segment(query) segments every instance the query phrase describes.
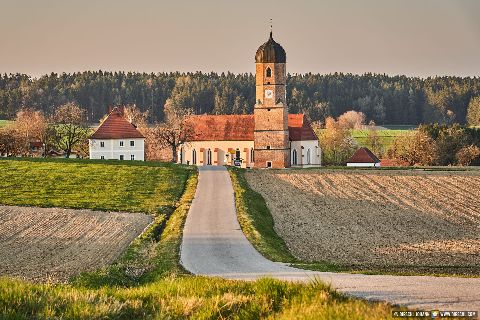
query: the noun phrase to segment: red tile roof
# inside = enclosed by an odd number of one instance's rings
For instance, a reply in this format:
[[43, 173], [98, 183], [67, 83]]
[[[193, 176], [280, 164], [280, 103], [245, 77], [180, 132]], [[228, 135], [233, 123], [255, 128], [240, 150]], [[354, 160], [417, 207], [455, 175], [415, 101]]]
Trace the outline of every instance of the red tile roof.
[[253, 115], [196, 115], [187, 118], [187, 125], [191, 126], [194, 136], [188, 140], [192, 141], [254, 141], [254, 119]]
[[103, 122], [92, 135], [90, 138], [93, 139], [112, 139], [135, 138], [145, 138], [136, 128], [136, 127], [125, 119], [122, 112], [118, 108], [114, 108]]
[[[254, 115], [249, 115], [197, 115], [187, 118], [187, 122], [194, 134], [190, 141], [254, 141]], [[306, 140], [318, 140], [310, 124], [303, 114], [290, 114], [288, 118], [289, 133], [291, 141]]]
[[294, 141], [317, 140], [318, 139], [310, 123], [303, 114], [288, 114], [288, 125], [290, 140]]
[[346, 162], [349, 163], [380, 163], [380, 161], [377, 156], [374, 155], [368, 148], [364, 147], [363, 147], [359, 149], [354, 153], [354, 155]]

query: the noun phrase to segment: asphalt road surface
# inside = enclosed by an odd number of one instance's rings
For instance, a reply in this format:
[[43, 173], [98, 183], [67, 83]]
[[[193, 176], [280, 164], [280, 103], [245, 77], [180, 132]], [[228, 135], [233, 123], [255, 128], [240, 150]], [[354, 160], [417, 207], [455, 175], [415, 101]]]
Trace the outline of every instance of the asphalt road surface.
[[290, 267], [285, 264], [268, 260], [258, 253], [245, 237], [237, 221], [233, 190], [228, 172], [224, 166], [201, 166], [199, 170], [199, 181], [195, 196], [186, 221], [181, 250], [181, 264], [193, 274], [243, 280], [253, 280], [262, 277], [269, 277], [293, 281], [309, 281], [316, 278], [330, 284], [339, 291], [351, 296], [372, 300], [381, 300], [397, 305], [420, 309], [461, 310], [480, 311], [480, 278], [467, 278], [410, 276], [369, 275], [308, 271]]

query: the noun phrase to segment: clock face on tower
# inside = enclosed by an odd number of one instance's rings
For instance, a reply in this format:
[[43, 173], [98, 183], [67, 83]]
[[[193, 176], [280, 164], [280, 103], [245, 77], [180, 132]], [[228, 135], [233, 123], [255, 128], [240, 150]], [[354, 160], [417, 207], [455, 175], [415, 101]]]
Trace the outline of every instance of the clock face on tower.
[[274, 98], [273, 97], [273, 91], [271, 90], [265, 90], [265, 98], [270, 99]]

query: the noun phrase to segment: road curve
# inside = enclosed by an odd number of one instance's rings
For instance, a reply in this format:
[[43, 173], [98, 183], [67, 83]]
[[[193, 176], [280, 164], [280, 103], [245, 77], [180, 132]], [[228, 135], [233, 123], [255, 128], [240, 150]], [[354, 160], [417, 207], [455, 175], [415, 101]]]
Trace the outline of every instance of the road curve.
[[370, 300], [379, 300], [418, 309], [463, 310], [480, 310], [480, 278], [462, 278], [444, 277], [369, 275], [308, 271], [294, 268], [282, 263], [269, 261], [256, 251], [244, 235], [237, 221], [233, 189], [229, 175], [225, 167], [217, 166], [201, 166], [199, 170], [199, 180], [195, 196], [186, 221], [181, 249], [181, 264], [193, 274], [220, 277], [229, 279], [252, 280], [266, 276], [284, 280], [297, 281], [308, 281], [314, 278], [318, 278], [345, 294]]

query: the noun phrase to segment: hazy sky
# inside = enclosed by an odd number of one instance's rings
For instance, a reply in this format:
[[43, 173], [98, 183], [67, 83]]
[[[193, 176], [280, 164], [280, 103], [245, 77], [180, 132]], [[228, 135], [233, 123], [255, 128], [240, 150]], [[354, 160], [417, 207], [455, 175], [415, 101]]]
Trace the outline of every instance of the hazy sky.
[[268, 39], [269, 19], [273, 19], [274, 37], [287, 51], [287, 70], [291, 73], [322, 73], [345, 72], [361, 74], [367, 72], [421, 76], [445, 75], [480, 76], [480, 0], [294, 0], [225, 0], [221, 1], [205, 0], [130, 0], [0, 0], [0, 73], [20, 72], [37, 76], [47, 73], [92, 70], [161, 72], [166, 71], [211, 71], [254, 72], [254, 56], [256, 48]]

